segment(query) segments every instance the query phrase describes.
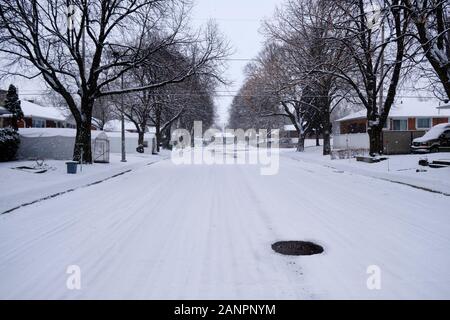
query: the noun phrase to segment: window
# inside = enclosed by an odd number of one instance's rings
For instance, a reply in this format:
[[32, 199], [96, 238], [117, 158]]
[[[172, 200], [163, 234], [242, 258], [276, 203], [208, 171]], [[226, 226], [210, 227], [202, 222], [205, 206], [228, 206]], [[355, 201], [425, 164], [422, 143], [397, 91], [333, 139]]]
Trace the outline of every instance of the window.
[[416, 128], [419, 129], [427, 129], [431, 128], [431, 118], [417, 118], [416, 121]]
[[396, 119], [398, 120], [393, 120], [393, 126], [392, 130], [397, 131], [406, 131], [407, 129], [408, 122], [407, 119]]
[[46, 123], [45, 120], [39, 119], [34, 119], [33, 117], [32, 122], [32, 127], [35, 128], [44, 128], [46, 127]]

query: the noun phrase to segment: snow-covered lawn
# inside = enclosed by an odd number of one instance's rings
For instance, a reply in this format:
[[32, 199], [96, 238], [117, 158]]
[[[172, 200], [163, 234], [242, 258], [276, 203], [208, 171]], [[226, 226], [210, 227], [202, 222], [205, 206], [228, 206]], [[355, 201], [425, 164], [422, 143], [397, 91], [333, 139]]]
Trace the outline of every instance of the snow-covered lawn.
[[388, 160], [377, 163], [370, 164], [363, 162], [357, 162], [355, 158], [331, 160], [331, 158], [322, 156], [322, 147], [315, 147], [310, 144], [303, 153], [299, 153], [292, 149], [283, 149], [281, 155], [302, 161], [320, 164], [351, 173], [364, 175], [413, 185], [422, 188], [444, 193], [450, 195], [450, 167], [435, 169], [421, 166], [417, 163], [422, 159], [427, 159], [430, 163], [435, 160], [445, 160], [450, 161], [450, 153], [418, 154], [396, 155], [388, 155]]
[[[450, 197], [326, 166], [318, 162], [293, 160], [288, 150], [281, 158], [279, 174], [271, 176], [262, 176], [258, 167], [250, 165], [174, 165], [170, 160], [160, 161], [151, 166], [142, 166], [125, 175], [14, 211], [0, 216], [0, 298], [139, 298], [209, 299], [216, 298], [248, 299], [269, 298], [307, 299], [330, 298], [450, 298]], [[281, 240], [312, 240], [324, 247], [324, 254], [300, 257], [282, 256], [272, 251], [271, 244]], [[69, 276], [66, 272], [69, 265], [77, 265], [81, 271], [81, 290], [70, 290], [65, 286]], [[377, 265], [381, 271], [381, 290], [368, 290], [366, 283], [368, 278], [367, 267]]]
[[80, 187], [109, 177], [120, 173], [161, 159], [161, 156], [155, 156], [147, 154], [129, 154], [126, 163], [121, 163], [121, 154], [111, 154], [109, 164], [102, 164], [84, 165], [81, 172], [79, 166], [77, 175], [67, 174], [65, 161], [51, 160], [47, 160], [44, 164], [48, 167], [48, 171], [42, 174], [14, 169], [18, 167], [25, 166], [32, 167], [36, 166], [36, 161], [19, 161], [0, 163], [0, 213], [16, 207], [22, 204], [40, 199], [66, 190]]

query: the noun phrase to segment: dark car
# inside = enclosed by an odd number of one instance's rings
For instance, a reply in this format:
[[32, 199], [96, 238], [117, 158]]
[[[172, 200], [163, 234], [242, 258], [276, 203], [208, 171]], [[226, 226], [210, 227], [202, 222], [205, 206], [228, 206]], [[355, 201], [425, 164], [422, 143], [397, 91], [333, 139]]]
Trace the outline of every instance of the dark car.
[[419, 138], [414, 139], [410, 149], [413, 153], [436, 152], [445, 151], [450, 152], [450, 123], [445, 123], [434, 126], [430, 129], [425, 135]]

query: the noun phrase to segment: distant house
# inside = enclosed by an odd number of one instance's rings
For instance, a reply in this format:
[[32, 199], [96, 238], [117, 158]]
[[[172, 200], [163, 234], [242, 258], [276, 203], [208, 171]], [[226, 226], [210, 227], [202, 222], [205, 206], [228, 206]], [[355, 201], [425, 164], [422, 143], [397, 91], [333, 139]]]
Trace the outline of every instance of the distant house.
[[[444, 108], [440, 108], [436, 103], [428, 101], [421, 101], [417, 99], [409, 99], [392, 107], [384, 130], [387, 131], [425, 131], [438, 124], [450, 122], [450, 110]], [[366, 133], [368, 128], [366, 115], [368, 111], [364, 110], [354, 113], [337, 120], [340, 130], [340, 134], [362, 133]]]
[[[297, 146], [299, 138], [299, 135], [294, 125], [284, 125], [280, 130], [280, 146], [283, 147], [291, 148]], [[322, 138], [322, 136], [320, 133], [317, 137], [314, 129], [305, 136], [306, 139], [311, 139]]]
[[[67, 125], [66, 121], [67, 115], [63, 111], [58, 109], [54, 107], [44, 107], [33, 102], [25, 100], [21, 100], [21, 107], [24, 114], [24, 119], [18, 123], [19, 128], [63, 128]], [[6, 114], [1, 115], [2, 120], [1, 126], [6, 127], [10, 125], [11, 118], [9, 113], [4, 113]]]
[[[31, 101], [25, 100], [21, 100], [21, 107], [24, 114], [24, 119], [18, 123], [18, 128], [76, 128], [76, 124], [69, 111], [51, 106], [42, 106]], [[4, 98], [2, 101], [0, 95], [0, 127], [8, 127], [11, 123], [11, 114], [1, 105], [4, 105]], [[92, 130], [97, 130], [96, 126], [92, 126]]]
[[[450, 108], [441, 108], [436, 100], [427, 101], [423, 100], [408, 98], [410, 99], [402, 99], [402, 102], [395, 104], [391, 109], [382, 135], [384, 151], [386, 154], [409, 153], [411, 144], [413, 139], [424, 135], [427, 130], [436, 125], [442, 123], [446, 123], [450, 121]], [[339, 127], [339, 134], [333, 136], [333, 149], [369, 149], [369, 137], [367, 133], [368, 127], [367, 112], [364, 108], [364, 110], [354, 113], [337, 120]]]

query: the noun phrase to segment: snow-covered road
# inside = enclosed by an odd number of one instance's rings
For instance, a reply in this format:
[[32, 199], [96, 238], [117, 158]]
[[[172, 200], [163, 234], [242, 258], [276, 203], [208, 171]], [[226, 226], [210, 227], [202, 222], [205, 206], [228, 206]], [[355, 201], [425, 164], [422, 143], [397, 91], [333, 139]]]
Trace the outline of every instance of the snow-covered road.
[[[0, 298], [145, 298], [204, 299], [217, 298], [248, 299], [273, 298], [301, 299], [330, 298], [450, 298], [450, 198], [405, 186], [339, 171], [316, 164], [296, 161], [282, 156], [279, 175], [261, 177], [259, 167], [247, 165], [204, 165], [176, 166], [169, 160], [145, 167], [104, 183], [79, 190], [0, 216]], [[288, 257], [273, 253], [270, 245], [277, 240], [312, 240], [322, 245], [326, 251], [321, 255], [302, 257]], [[68, 290], [66, 268], [75, 264], [81, 269], [81, 290]], [[366, 269], [371, 265], [378, 265], [381, 271], [381, 290], [368, 290]]]

